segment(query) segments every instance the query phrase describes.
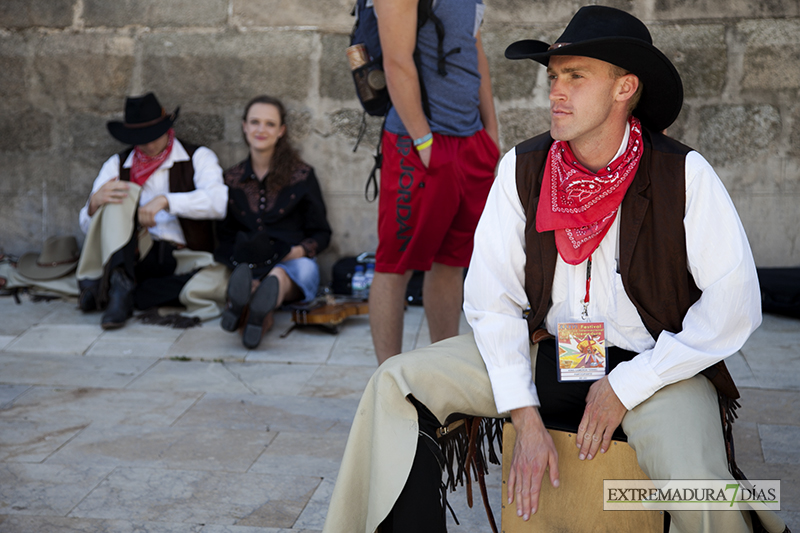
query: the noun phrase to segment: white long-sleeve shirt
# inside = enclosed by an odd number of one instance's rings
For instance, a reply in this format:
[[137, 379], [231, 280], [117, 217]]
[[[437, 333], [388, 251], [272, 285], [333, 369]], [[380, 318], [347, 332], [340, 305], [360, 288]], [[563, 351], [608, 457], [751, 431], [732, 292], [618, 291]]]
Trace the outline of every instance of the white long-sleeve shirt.
[[[223, 180], [222, 171], [215, 153], [207, 147], [198, 147], [191, 159], [193, 166], [195, 191], [176, 193], [169, 192], [169, 172], [175, 162], [189, 161], [189, 154], [176, 138], [171, 153], [164, 163], [151, 175], [142, 188], [139, 204], [144, 205], [160, 195], [164, 195], [169, 203], [168, 209], [160, 211], [155, 218], [156, 225], [148, 229], [153, 238], [186, 245], [186, 241], [178, 218], [219, 220], [225, 218], [228, 198], [228, 190]], [[119, 155], [115, 154], [105, 162], [94, 182], [91, 194], [86, 204], [80, 211], [79, 220], [81, 228], [84, 233], [88, 231], [91, 220], [88, 212], [90, 197], [107, 182], [119, 178]], [[130, 168], [133, 160], [133, 151], [123, 164], [123, 168]]]
[[[687, 243], [688, 267], [702, 295], [685, 316], [682, 330], [676, 334], [663, 331], [655, 341], [646, 329], [634, 306], [624, 291], [616, 266], [619, 215], [593, 255], [589, 311], [590, 318], [605, 320], [607, 344], [639, 353], [632, 360], [619, 364], [609, 375], [609, 383], [626, 408], [631, 409], [666, 385], [688, 378], [736, 352], [761, 322], [760, 294], [754, 262], [747, 238], [735, 208], [721, 181], [707, 161], [696, 151], [686, 155], [686, 201], [684, 223]], [[524, 289], [525, 245], [524, 234], [526, 218], [516, 188], [516, 154], [512, 148], [503, 158], [475, 234], [475, 246], [466, 281], [464, 310], [487, 368], [498, 412], [507, 412], [515, 408], [540, 405], [531, 371], [528, 327], [522, 313], [529, 303]], [[574, 266], [558, 257], [552, 291], [552, 305], [546, 317], [546, 328], [554, 334], [559, 320], [577, 321], [581, 314], [586, 287], [586, 262]]]

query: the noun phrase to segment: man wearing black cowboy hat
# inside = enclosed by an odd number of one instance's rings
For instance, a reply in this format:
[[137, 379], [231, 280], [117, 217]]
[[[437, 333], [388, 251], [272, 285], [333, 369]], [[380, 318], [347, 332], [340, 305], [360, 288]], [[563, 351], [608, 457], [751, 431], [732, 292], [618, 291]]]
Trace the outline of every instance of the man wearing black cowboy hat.
[[[178, 140], [172, 127], [180, 108], [168, 115], [152, 92], [143, 96], [126, 98], [124, 122], [110, 121], [107, 126], [110, 134], [118, 140], [133, 146], [107, 159], [94, 183], [90, 197], [80, 213], [80, 225], [85, 233], [95, 232], [87, 237], [87, 243], [103, 243], [96, 246], [85, 246], [78, 271], [81, 289], [80, 306], [85, 311], [106, 308], [101, 323], [105, 329], [122, 327], [135, 306], [141, 309], [177, 303], [179, 292], [192, 274], [175, 275], [177, 262], [172, 252], [182, 249], [212, 252], [214, 247], [212, 221], [224, 218], [227, 204], [227, 191], [216, 155], [209, 148], [194, 146]], [[98, 275], [98, 262], [102, 263], [102, 275]], [[137, 232], [136, 228], [146, 228], [146, 233]], [[119, 216], [127, 220], [120, 225]], [[87, 279], [85, 272], [94, 272]]]
[[[429, 445], [437, 440], [436, 428], [454, 413], [493, 418], [511, 416], [517, 436], [504, 500], [526, 520], [536, 511], [544, 473], [555, 487], [559, 485], [558, 456], [545, 424], [576, 433], [576, 454], [586, 461], [607, 451], [614, 431], [623, 431], [650, 479], [732, 479], [741, 475], [729, 450], [733, 402], [739, 395], [722, 361], [740, 348], [761, 321], [759, 289], [751, 249], [733, 204], [717, 175], [701, 155], [662, 133], [680, 113], [683, 96], [681, 77], [666, 56], [654, 47], [646, 25], [626, 12], [601, 6], [581, 7], [555, 44], [520, 40], [506, 49], [508, 59], [529, 58], [548, 67], [551, 131], [521, 143], [503, 158], [475, 236], [475, 247], [465, 286], [465, 313], [474, 332], [390, 359], [373, 376], [358, 407], [323, 532], [376, 531], [445, 531], [445, 522], [439, 492], [442, 466]], [[770, 532], [787, 530], [775, 513], [761, 510], [751, 516], [736, 512], [671, 511], [671, 532], [751, 532], [750, 521]], [[579, 347], [587, 342], [595, 348], [582, 354]], [[727, 424], [725, 433], [720, 422], [721, 407]]]

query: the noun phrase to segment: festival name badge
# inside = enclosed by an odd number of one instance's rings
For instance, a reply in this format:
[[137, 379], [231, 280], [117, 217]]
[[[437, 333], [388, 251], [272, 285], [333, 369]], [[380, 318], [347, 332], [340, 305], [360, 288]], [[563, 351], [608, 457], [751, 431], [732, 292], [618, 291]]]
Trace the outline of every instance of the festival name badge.
[[586, 277], [586, 291], [583, 303], [583, 310], [580, 321], [570, 322], [562, 322], [557, 324], [558, 367], [558, 381], [592, 381], [600, 379], [607, 374], [607, 361], [605, 343], [604, 321], [590, 321], [588, 311], [590, 295], [592, 256], [590, 255], [587, 262]]
[[568, 322], [558, 323], [557, 339], [558, 349], [558, 381], [591, 381], [600, 379], [607, 374], [607, 364], [604, 329], [604, 322], [590, 322]]

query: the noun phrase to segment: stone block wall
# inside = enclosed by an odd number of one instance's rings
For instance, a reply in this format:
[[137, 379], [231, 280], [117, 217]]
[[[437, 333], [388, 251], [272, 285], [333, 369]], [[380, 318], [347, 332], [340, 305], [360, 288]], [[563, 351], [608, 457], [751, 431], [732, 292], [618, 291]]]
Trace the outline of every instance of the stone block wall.
[[[355, 153], [353, 149], [362, 118], [345, 58], [353, 0], [3, 0], [0, 4], [0, 249], [15, 254], [38, 249], [48, 236], [65, 233], [82, 237], [76, 218], [103, 161], [122, 147], [107, 134], [105, 122], [120, 118], [125, 96], [154, 91], [167, 109], [182, 108], [176, 128], [181, 137], [213, 148], [225, 168], [246, 156], [240, 129], [241, 109], [251, 97], [265, 92], [279, 97], [288, 105], [290, 133], [307, 161], [317, 169], [334, 231], [332, 246], [322, 257], [324, 273], [338, 257], [376, 249], [377, 204], [364, 200], [364, 190], [381, 121], [369, 117], [367, 135]], [[739, 211], [759, 266], [800, 265], [800, 26], [800, 3], [796, 0], [607, 0], [606, 4], [628, 10], [649, 23], [655, 43], [672, 59], [684, 79], [686, 97], [683, 111], [669, 133], [703, 153], [717, 169]], [[544, 69], [529, 61], [504, 60], [504, 47], [522, 37], [553, 41], [584, 0], [485, 0], [488, 7], [482, 33], [492, 75], [503, 151], [548, 127], [548, 87]]]

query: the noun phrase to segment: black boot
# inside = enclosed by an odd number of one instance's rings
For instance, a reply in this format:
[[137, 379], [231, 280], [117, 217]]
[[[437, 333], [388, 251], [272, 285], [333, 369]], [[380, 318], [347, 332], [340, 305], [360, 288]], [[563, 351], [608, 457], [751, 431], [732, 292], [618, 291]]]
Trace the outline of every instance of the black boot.
[[115, 329], [123, 326], [128, 318], [132, 315], [133, 307], [133, 295], [134, 283], [124, 272], [121, 268], [117, 268], [111, 273], [110, 280], [110, 284], [108, 296], [109, 300], [107, 308], [102, 318], [101, 325], [102, 329]]
[[86, 279], [84, 280], [79, 280], [78, 284], [80, 292], [79, 299], [79, 307], [84, 312], [89, 312], [98, 310], [97, 297], [97, 292], [99, 289], [101, 279], [96, 280]]
[[265, 320], [269, 314], [276, 306], [279, 293], [279, 284], [278, 279], [274, 276], [266, 276], [254, 293], [250, 301], [247, 322], [244, 327], [242, 340], [244, 346], [250, 349], [256, 348], [260, 342], [264, 331]]
[[232, 332], [238, 329], [243, 311], [251, 297], [252, 274], [247, 264], [239, 264], [233, 271], [230, 277], [227, 289], [227, 305], [221, 316], [221, 327], [226, 331]]

